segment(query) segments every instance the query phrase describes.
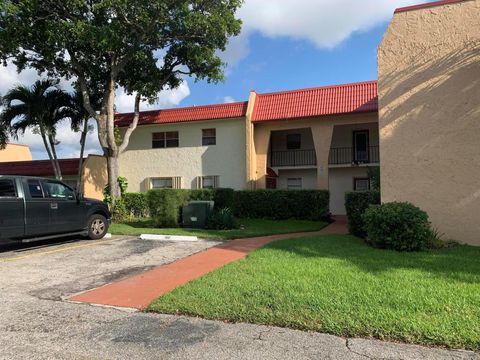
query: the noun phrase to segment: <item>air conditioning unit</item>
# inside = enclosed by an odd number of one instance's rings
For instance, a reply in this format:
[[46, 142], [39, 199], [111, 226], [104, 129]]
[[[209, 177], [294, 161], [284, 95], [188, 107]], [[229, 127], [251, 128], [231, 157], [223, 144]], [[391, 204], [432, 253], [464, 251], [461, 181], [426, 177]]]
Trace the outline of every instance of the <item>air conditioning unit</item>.
[[205, 228], [207, 220], [212, 213], [214, 209], [214, 201], [192, 201], [183, 207], [182, 212], [182, 219], [183, 227], [192, 228]]

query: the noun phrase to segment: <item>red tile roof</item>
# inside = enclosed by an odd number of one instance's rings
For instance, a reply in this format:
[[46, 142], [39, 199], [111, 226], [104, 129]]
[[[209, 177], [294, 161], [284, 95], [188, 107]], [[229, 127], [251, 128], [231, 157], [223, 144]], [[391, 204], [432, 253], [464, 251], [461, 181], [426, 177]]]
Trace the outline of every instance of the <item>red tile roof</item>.
[[[32, 161], [1, 162], [0, 163], [0, 175], [9, 175], [32, 176], [38, 176], [42, 177], [49, 176], [53, 176], [54, 172], [50, 160], [34, 160]], [[79, 159], [60, 159], [59, 162], [62, 174], [63, 175], [78, 175]]]
[[254, 112], [252, 121], [256, 122], [285, 119], [315, 117], [329, 115], [378, 111], [378, 98], [377, 81], [370, 81], [356, 83], [290, 91], [280, 92], [276, 92], [265, 94], [258, 94], [255, 103]]
[[467, 0], [443, 0], [441, 1], [437, 1], [421, 4], [410, 6], [398, 8], [395, 11], [395, 13], [399, 13], [414, 10], [432, 7], [437, 6], [439, 6], [466, 1], [469, 1]]
[[[141, 113], [138, 125], [144, 125], [170, 123], [185, 122], [219, 119], [236, 118], [245, 116], [248, 102], [237, 102], [235, 103], [231, 103], [211, 105], [169, 109], [161, 110], [145, 111]], [[117, 126], [122, 127], [128, 126], [131, 122], [133, 117], [133, 113], [115, 114], [115, 122]]]
[[[369, 81], [356, 83], [280, 92], [257, 94], [252, 118], [252, 122], [297, 118], [316, 117], [320, 116], [378, 111], [378, 98], [377, 81]], [[246, 113], [248, 102], [238, 102], [234, 103], [148, 111], [141, 112], [139, 121], [139, 125], [146, 125], [223, 119], [243, 117]], [[129, 126], [134, 113], [115, 114], [115, 124], [120, 127]]]

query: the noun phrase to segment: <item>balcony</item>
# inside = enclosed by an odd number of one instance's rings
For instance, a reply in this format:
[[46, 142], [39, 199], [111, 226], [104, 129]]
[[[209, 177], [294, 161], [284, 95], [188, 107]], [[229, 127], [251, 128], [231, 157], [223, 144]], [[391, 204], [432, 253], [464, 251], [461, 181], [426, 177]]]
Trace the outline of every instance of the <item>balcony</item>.
[[329, 156], [329, 165], [361, 164], [366, 164], [379, 163], [379, 146], [369, 146], [367, 151], [361, 151], [357, 150], [352, 147], [347, 147], [331, 148]]
[[[329, 156], [329, 165], [335, 165], [370, 164], [379, 163], [379, 146], [369, 146], [367, 151], [362, 151], [356, 150], [352, 147], [347, 147], [331, 148]], [[291, 167], [314, 166], [317, 164], [315, 150], [313, 149], [308, 149], [306, 150], [296, 150], [274, 151], [270, 151], [270, 167]]]
[[315, 166], [317, 162], [316, 161], [316, 155], [314, 149], [310, 149], [306, 150], [297, 150], [275, 151], [270, 151], [270, 167], [286, 167]]

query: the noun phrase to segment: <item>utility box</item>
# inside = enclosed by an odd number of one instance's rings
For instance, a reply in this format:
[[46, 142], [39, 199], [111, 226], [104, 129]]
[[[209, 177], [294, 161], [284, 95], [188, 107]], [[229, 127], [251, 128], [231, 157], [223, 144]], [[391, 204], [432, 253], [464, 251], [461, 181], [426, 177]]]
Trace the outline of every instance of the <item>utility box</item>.
[[184, 227], [193, 228], [205, 228], [207, 220], [213, 211], [214, 207], [214, 201], [192, 201], [183, 207], [182, 211], [183, 225]]

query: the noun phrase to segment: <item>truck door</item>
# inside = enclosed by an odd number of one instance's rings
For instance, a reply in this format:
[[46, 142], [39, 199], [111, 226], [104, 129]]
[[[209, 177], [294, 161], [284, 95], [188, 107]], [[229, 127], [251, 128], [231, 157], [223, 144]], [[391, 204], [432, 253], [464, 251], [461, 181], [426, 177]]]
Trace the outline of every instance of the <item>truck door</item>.
[[8, 178], [0, 177], [0, 239], [7, 239], [16, 238], [24, 236], [24, 205], [23, 198], [19, 196], [14, 178]]
[[50, 224], [50, 199], [46, 198], [45, 193], [40, 180], [38, 179], [23, 179], [23, 185], [25, 194], [25, 235], [30, 237], [43, 235], [51, 233]]
[[80, 203], [76, 201], [74, 190], [62, 183], [54, 180], [44, 180], [43, 185], [46, 195], [50, 202], [50, 225], [54, 231], [60, 233], [77, 231], [85, 227], [85, 222], [80, 212]]

